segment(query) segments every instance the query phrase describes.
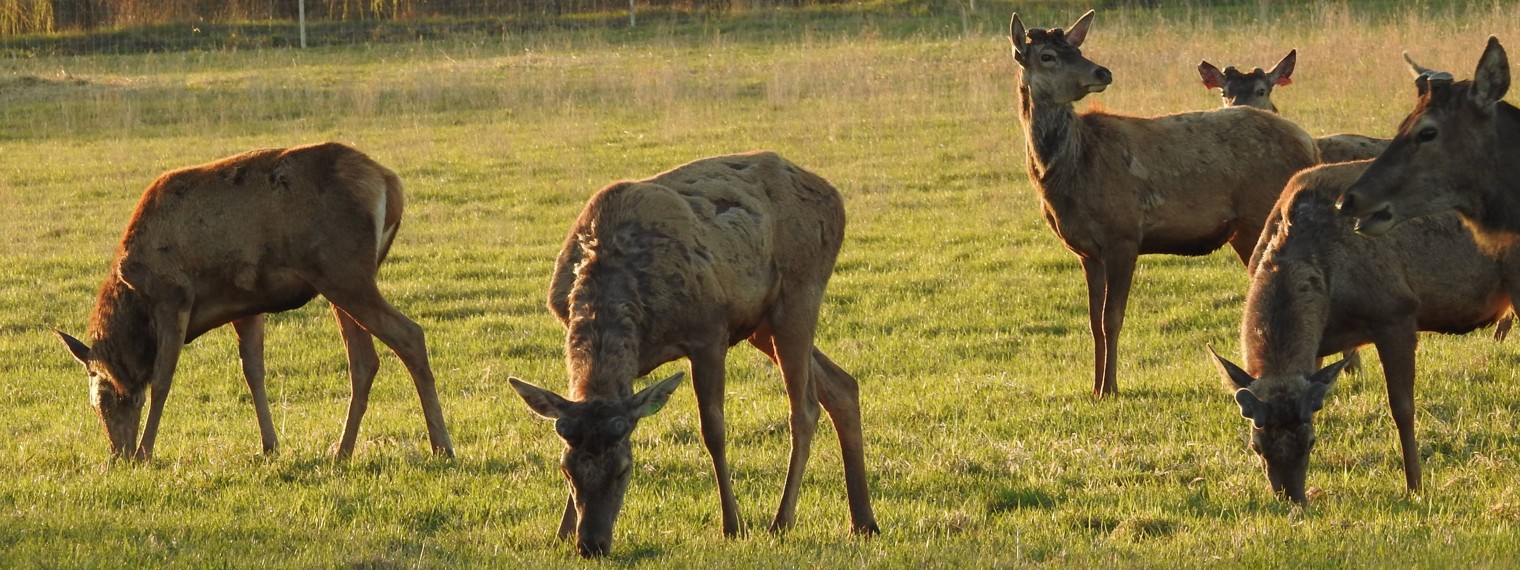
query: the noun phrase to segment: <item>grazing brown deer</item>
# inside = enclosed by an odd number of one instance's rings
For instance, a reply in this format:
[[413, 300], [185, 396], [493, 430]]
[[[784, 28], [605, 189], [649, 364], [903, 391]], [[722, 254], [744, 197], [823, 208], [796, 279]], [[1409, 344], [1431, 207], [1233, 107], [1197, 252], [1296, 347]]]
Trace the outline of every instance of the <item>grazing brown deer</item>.
[[[256, 150], [207, 164], [164, 173], [147, 188], [130, 221], [99, 295], [88, 329], [89, 345], [62, 332], [56, 333], [89, 374], [91, 402], [104, 426], [114, 456], [151, 459], [160, 420], [182, 347], [210, 330], [231, 322], [237, 334], [245, 378], [251, 390], [265, 452], [274, 451], [276, 439], [264, 387], [264, 314], [298, 308], [320, 293], [332, 303], [348, 356], [353, 392], [342, 437], [332, 448], [339, 458], [351, 455], [378, 363], [371, 334], [394, 350], [410, 372], [421, 400], [433, 452], [453, 456], [429, 364], [422, 329], [386, 302], [376, 286], [377, 271], [393, 241], [403, 210], [402, 184], [393, 172], [358, 151], [335, 142], [294, 148]], [[140, 443], [136, 436], [149, 387], [152, 396]]]
[[1520, 249], [1480, 247], [1455, 214], [1435, 215], [1412, 222], [1378, 241], [1354, 234], [1352, 221], [1335, 213], [1334, 200], [1371, 164], [1371, 160], [1321, 166], [1298, 174], [1288, 184], [1273, 216], [1283, 220], [1264, 233], [1241, 324], [1241, 346], [1246, 359], [1244, 369], [1213, 354], [1216, 363], [1234, 391], [1242, 415], [1252, 421], [1251, 448], [1262, 457], [1272, 489], [1299, 503], [1305, 503], [1305, 477], [1315, 437], [1313, 418], [1345, 361], [1316, 370], [1321, 357], [1369, 343], [1374, 344], [1383, 365], [1391, 411], [1399, 435], [1407, 486], [1412, 492], [1420, 486], [1421, 470], [1414, 428], [1414, 386], [1417, 331], [1462, 333], [1494, 323], [1509, 311], [1520, 289]]
[[581, 556], [598, 556], [609, 552], [613, 525], [622, 505], [632, 465], [630, 434], [638, 420], [661, 408], [681, 379], [679, 373], [634, 394], [631, 383], [660, 365], [682, 357], [690, 359], [703, 440], [713, 459], [725, 536], [742, 532], [725, 453], [724, 425], [725, 363], [727, 348], [745, 339], [776, 363], [783, 376], [790, 405], [791, 455], [780, 506], [769, 528], [775, 533], [791, 527], [821, 403], [833, 422], [840, 441], [853, 532], [867, 534], [878, 532], [867, 489], [857, 381], [813, 345], [822, 297], [844, 235], [845, 215], [840, 194], [824, 180], [770, 152], [704, 158], [645, 180], [612, 184], [592, 197], [571, 229], [556, 264], [547, 305], [566, 328], [566, 360], [570, 384], [570, 399], [513, 378], [511, 383], [536, 414], [552, 419], [567, 447], [560, 466], [572, 489], [558, 533], [562, 539], [575, 532]]
[[[1274, 87], [1292, 84], [1291, 76], [1296, 63], [1296, 50], [1292, 50], [1268, 72], [1255, 67], [1251, 72], [1242, 72], [1232, 65], [1222, 70], [1207, 61], [1200, 62], [1198, 69], [1204, 85], [1211, 89], [1219, 89], [1225, 106], [1250, 106], [1275, 113], [1279, 112], [1271, 98]], [[1375, 158], [1388, 145], [1389, 140], [1350, 134], [1334, 134], [1314, 139], [1323, 163], [1343, 162]]]
[[1357, 231], [1370, 236], [1383, 235], [1405, 221], [1427, 215], [1454, 210], [1472, 227], [1481, 242], [1503, 243], [1520, 234], [1520, 109], [1502, 100], [1511, 82], [1506, 52], [1495, 37], [1490, 37], [1471, 80], [1456, 82], [1451, 74], [1422, 68], [1410, 60], [1418, 95], [1415, 108], [1403, 121], [1390, 146], [1340, 198], [1339, 211], [1357, 219]]
[[1115, 393], [1118, 341], [1137, 256], [1152, 253], [1203, 255], [1229, 243], [1243, 262], [1249, 259], [1266, 217], [1286, 181], [1298, 170], [1313, 165], [1318, 157], [1311, 138], [1293, 123], [1265, 111], [1241, 107], [1154, 117], [1129, 117], [1097, 111], [1075, 113], [1073, 103], [1091, 93], [1101, 92], [1113, 81], [1110, 71], [1085, 58], [1080, 50], [1094, 15], [1089, 10], [1068, 30], [1025, 29], [1016, 13], [1010, 22], [1013, 55], [1020, 68], [1019, 95], [1030, 179], [1040, 197], [1047, 224], [1080, 259], [1088, 288], [1089, 319], [1094, 343], [1094, 396]]

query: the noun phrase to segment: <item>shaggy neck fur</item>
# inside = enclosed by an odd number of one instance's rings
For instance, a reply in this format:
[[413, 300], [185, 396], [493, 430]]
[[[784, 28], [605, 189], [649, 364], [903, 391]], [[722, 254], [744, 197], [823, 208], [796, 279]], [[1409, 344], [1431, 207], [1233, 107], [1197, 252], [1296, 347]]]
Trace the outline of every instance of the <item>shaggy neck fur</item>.
[[1479, 192], [1477, 199], [1472, 201], [1472, 206], [1462, 209], [1463, 217], [1476, 225], [1480, 237], [1484, 232], [1520, 233], [1520, 172], [1515, 172], [1517, 162], [1520, 158], [1520, 110], [1504, 101], [1496, 102], [1493, 119], [1495, 134], [1490, 153], [1472, 157], [1481, 163], [1475, 167], [1463, 167], [1460, 169], [1477, 178], [1475, 186]]
[[577, 271], [576, 282], [569, 301], [571, 312], [566, 341], [567, 368], [571, 386], [571, 399], [579, 401], [591, 399], [632, 398], [631, 383], [639, 374], [638, 364], [641, 323], [640, 299], [636, 259], [617, 262], [619, 256], [611, 255], [604, 258], [598, 255], [598, 243], [592, 241], [583, 244], [585, 258]]
[[124, 395], [139, 393], [150, 383], [153, 363], [156, 354], [157, 342], [147, 302], [113, 273], [103, 284], [90, 320], [87, 337], [91, 346], [90, 357], [108, 372], [107, 376], [115, 383], [118, 392]]
[[1028, 83], [1026, 73], [1021, 78], [1019, 89], [1021, 108], [1021, 117], [1026, 135], [1026, 146], [1029, 168], [1036, 180], [1038, 188], [1044, 195], [1065, 188], [1077, 181], [1087, 132], [1075, 111], [1071, 102], [1058, 102], [1049, 97], [1035, 93]]
[[1314, 372], [1320, 344], [1329, 316], [1329, 282], [1320, 262], [1316, 245], [1332, 238], [1323, 234], [1333, 230], [1338, 222], [1330, 198], [1305, 192], [1297, 195], [1285, 214], [1286, 220], [1278, 229], [1253, 277], [1247, 296], [1241, 332], [1247, 371], [1258, 378], [1292, 377], [1301, 378]]

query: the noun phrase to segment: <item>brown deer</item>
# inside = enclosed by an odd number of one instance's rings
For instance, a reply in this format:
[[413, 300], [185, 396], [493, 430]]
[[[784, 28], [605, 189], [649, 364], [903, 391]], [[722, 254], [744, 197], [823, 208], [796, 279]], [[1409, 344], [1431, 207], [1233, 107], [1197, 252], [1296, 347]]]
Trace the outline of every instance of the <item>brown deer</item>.
[[1311, 137], [1293, 123], [1267, 112], [1245, 107], [1153, 117], [1130, 117], [1098, 111], [1074, 112], [1073, 103], [1091, 93], [1101, 92], [1113, 81], [1110, 71], [1085, 58], [1080, 50], [1094, 14], [1089, 10], [1068, 30], [1025, 29], [1016, 13], [1011, 20], [1012, 54], [1022, 71], [1018, 86], [1030, 179], [1040, 197], [1047, 224], [1080, 259], [1088, 289], [1089, 318], [1094, 344], [1094, 396], [1117, 392], [1116, 373], [1118, 341], [1137, 257], [1142, 254], [1204, 255], [1229, 243], [1243, 262], [1249, 258], [1265, 220], [1285, 182], [1296, 172], [1318, 160]]
[[1288, 184], [1273, 216], [1282, 220], [1263, 235], [1240, 327], [1245, 369], [1213, 354], [1244, 416], [1252, 421], [1251, 448], [1262, 457], [1272, 489], [1301, 504], [1306, 502], [1305, 481], [1309, 455], [1315, 441], [1313, 418], [1346, 360], [1316, 370], [1320, 357], [1373, 343], [1383, 364], [1391, 411], [1401, 443], [1407, 487], [1411, 492], [1420, 486], [1421, 470], [1414, 428], [1414, 386], [1417, 331], [1462, 333], [1493, 324], [1510, 310], [1520, 290], [1520, 252], [1511, 247], [1480, 247], [1455, 214], [1437, 215], [1418, 220], [1378, 241], [1355, 234], [1350, 220], [1334, 213], [1334, 201], [1370, 164], [1371, 160], [1321, 166], [1298, 174]]
[[[1274, 87], [1292, 84], [1291, 76], [1296, 63], [1296, 50], [1292, 50], [1269, 71], [1256, 68], [1249, 72], [1242, 72], [1232, 65], [1223, 70], [1204, 60], [1197, 67], [1204, 84], [1208, 89], [1219, 89], [1225, 106], [1250, 106], [1275, 113], [1279, 112], [1271, 98]], [[1350, 134], [1335, 134], [1314, 139], [1323, 163], [1343, 162], [1375, 158], [1388, 145], [1389, 140]]]
[[[89, 374], [91, 403], [100, 418], [114, 456], [147, 459], [152, 457], [160, 420], [182, 347], [212, 329], [231, 322], [237, 334], [244, 374], [253, 396], [264, 451], [274, 451], [276, 440], [264, 386], [264, 314], [299, 308], [320, 293], [332, 303], [348, 356], [353, 393], [342, 437], [332, 448], [337, 457], [351, 456], [378, 363], [371, 334], [393, 349], [410, 372], [421, 400], [432, 451], [448, 457], [453, 454], [428, 360], [422, 329], [386, 302], [374, 281], [400, 224], [404, 199], [398, 176], [360, 152], [342, 144], [328, 143], [294, 148], [258, 150], [163, 174], [147, 188], [127, 227], [90, 319], [87, 344], [62, 332], [56, 333]], [[152, 395], [140, 443], [137, 435], [148, 388]]]
[[511, 383], [535, 413], [555, 421], [555, 429], [567, 446], [561, 466], [571, 490], [558, 533], [562, 539], [576, 533], [578, 552], [587, 557], [609, 552], [613, 525], [622, 505], [632, 465], [630, 435], [639, 420], [661, 408], [681, 379], [679, 373], [634, 394], [631, 383], [662, 364], [685, 356], [690, 362], [703, 440], [713, 460], [725, 536], [742, 532], [725, 452], [724, 427], [725, 363], [727, 348], [745, 339], [780, 367], [790, 404], [791, 456], [780, 506], [769, 528], [775, 533], [791, 527], [821, 403], [833, 422], [840, 441], [853, 531], [864, 535], [878, 532], [867, 489], [857, 381], [813, 345], [822, 297], [844, 235], [845, 215], [840, 194], [824, 180], [770, 152], [704, 158], [645, 180], [614, 183], [593, 196], [569, 232], [556, 264], [548, 298], [549, 308], [566, 328], [566, 360], [570, 384], [570, 399], [513, 378]]
[[1504, 245], [1520, 233], [1520, 109], [1502, 100], [1510, 84], [1510, 75], [1506, 52], [1495, 37], [1490, 37], [1471, 80], [1456, 82], [1451, 74], [1422, 68], [1410, 60], [1418, 95], [1415, 108], [1403, 121], [1390, 146], [1340, 198], [1339, 211], [1357, 219], [1356, 231], [1371, 236], [1383, 235], [1405, 221], [1427, 215], [1455, 210], [1472, 228], [1480, 241]]

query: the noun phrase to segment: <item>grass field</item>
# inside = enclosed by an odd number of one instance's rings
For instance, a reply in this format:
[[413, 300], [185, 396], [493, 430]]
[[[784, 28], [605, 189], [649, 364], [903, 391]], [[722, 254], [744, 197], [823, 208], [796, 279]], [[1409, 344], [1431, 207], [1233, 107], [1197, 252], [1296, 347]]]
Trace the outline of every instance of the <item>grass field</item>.
[[[1406, 496], [1379, 366], [1340, 381], [1323, 410], [1308, 484], [1318, 489], [1307, 513], [1274, 499], [1246, 444], [1247, 428], [1203, 353], [1206, 342], [1233, 356], [1246, 276], [1233, 255], [1142, 258], [1121, 351], [1119, 397], [1097, 402], [1089, 398], [1091, 349], [1079, 265], [1043, 224], [1025, 172], [1005, 25], [1011, 5], [982, 1], [974, 14], [903, 11], [742, 15], [611, 31], [565, 30], [341, 47], [0, 59], [0, 432], [0, 565], [12, 567], [577, 567], [587, 565], [553, 535], [565, 494], [551, 425], [533, 416], [507, 384], [508, 375], [563, 389], [562, 331], [543, 305], [552, 259], [585, 198], [611, 180], [645, 176], [703, 155], [771, 148], [829, 179], [844, 192], [851, 221], [821, 321], [818, 345], [861, 380], [871, 486], [883, 534], [871, 541], [850, 538], [837, 443], [822, 422], [795, 530], [779, 538], [763, 532], [780, 494], [788, 443], [780, 375], [756, 351], [740, 346], [730, 355], [729, 452], [749, 536], [731, 541], [720, 536], [718, 502], [689, 389], [633, 433], [637, 467], [606, 565], [645, 567], [1199, 567], [1512, 567], [1520, 553], [1519, 347], [1475, 335], [1422, 338], [1417, 420], [1427, 487]], [[337, 327], [323, 302], [269, 319], [269, 391], [283, 450], [263, 457], [231, 331], [213, 331], [186, 349], [152, 463], [113, 464], [85, 396], [85, 378], [46, 327], [80, 333], [132, 205], [158, 172], [251, 149], [324, 140], [351, 143], [397, 171], [408, 186], [407, 218], [380, 281], [393, 303], [425, 327], [458, 459], [431, 459], [415, 394], [400, 364], [387, 350], [354, 460], [329, 460], [349, 394]], [[1278, 107], [1315, 135], [1346, 131], [1387, 137], [1414, 99], [1398, 52], [1408, 48], [1423, 64], [1468, 76], [1489, 33], [1520, 46], [1520, 7], [1501, 4], [1365, 12], [1346, 5], [1299, 10], [1270, 25], [1196, 8], [1100, 11], [1083, 51], [1115, 73], [1114, 87], [1089, 99], [1119, 113], [1151, 114], [1218, 106], [1193, 73], [1198, 60], [1267, 67], [1294, 46], [1300, 53], [1295, 85], [1277, 90]], [[1040, 27], [1070, 24], [1080, 8], [1036, 3], [1024, 22]]]

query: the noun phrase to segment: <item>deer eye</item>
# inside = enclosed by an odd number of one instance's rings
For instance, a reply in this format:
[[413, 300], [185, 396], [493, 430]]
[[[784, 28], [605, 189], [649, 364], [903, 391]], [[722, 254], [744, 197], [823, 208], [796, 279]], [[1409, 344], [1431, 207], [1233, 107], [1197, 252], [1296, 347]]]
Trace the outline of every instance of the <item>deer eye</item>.
[[1049, 53], [1045, 53], [1040, 56], [1041, 61], [1046, 63], [1055, 62], [1055, 57]]
[[1261, 97], [1265, 96], [1267, 94], [1266, 93], [1265, 89], [1258, 89], [1256, 92], [1256, 96]]
[[1431, 141], [1437, 137], [1437, 129], [1433, 127], [1426, 127], [1417, 134], [1417, 141], [1422, 143]]

